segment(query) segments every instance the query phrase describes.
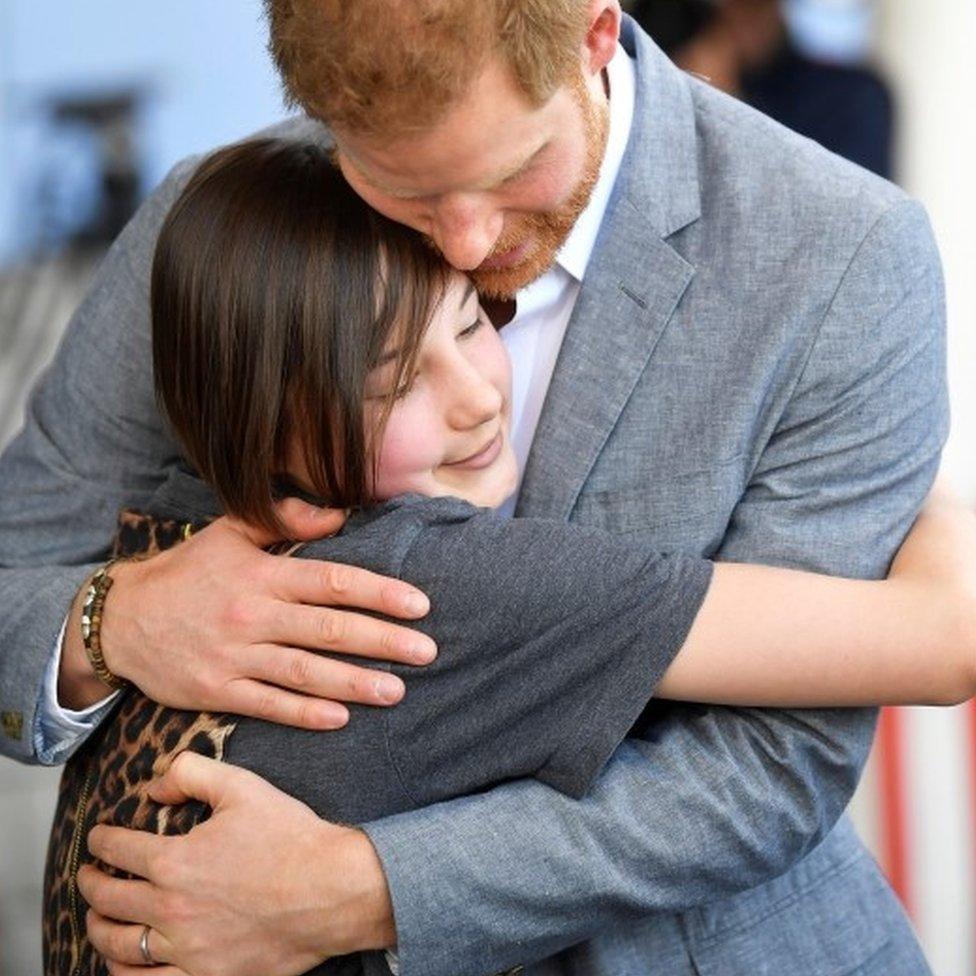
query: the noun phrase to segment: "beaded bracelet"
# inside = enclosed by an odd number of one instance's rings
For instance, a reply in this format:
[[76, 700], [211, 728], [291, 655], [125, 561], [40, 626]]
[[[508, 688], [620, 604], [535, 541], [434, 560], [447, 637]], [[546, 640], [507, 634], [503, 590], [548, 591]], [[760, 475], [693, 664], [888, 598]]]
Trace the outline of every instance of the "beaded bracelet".
[[106, 596], [112, 585], [113, 580], [108, 571], [120, 560], [113, 559], [95, 573], [90, 583], [82, 609], [81, 628], [83, 641], [87, 657], [97, 677], [106, 685], [113, 689], [123, 688], [127, 682], [112, 672], [106, 665], [101, 645], [100, 630]]

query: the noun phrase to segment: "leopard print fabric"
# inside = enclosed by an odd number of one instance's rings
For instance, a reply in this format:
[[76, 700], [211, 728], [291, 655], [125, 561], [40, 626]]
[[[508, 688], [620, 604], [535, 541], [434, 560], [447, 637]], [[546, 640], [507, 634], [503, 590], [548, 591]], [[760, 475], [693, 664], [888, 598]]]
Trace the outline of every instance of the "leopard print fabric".
[[[123, 825], [160, 834], [184, 834], [209, 815], [209, 809], [197, 801], [172, 808], [155, 803], [145, 794], [149, 782], [163, 773], [178, 754], [187, 749], [222, 760], [225, 744], [236, 722], [228, 715], [181, 711], [156, 704], [132, 686], [121, 694], [115, 712], [68, 762], [61, 781], [46, 863], [43, 938], [45, 976], [107, 976], [107, 968], [87, 939], [85, 923], [86, 904], [76, 886], [77, 868], [94, 860], [87, 849], [87, 832], [97, 823]], [[194, 530], [187, 522], [163, 521], [129, 511], [121, 513], [112, 555], [123, 556], [150, 555], [179, 543]]]

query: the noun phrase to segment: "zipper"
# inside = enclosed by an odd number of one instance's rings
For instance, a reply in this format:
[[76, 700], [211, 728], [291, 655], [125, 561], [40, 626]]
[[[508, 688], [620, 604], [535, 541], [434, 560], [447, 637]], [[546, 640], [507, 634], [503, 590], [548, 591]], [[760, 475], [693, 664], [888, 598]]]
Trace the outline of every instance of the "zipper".
[[82, 938], [83, 922], [80, 916], [79, 897], [77, 878], [86, 818], [95, 776], [95, 768], [93, 763], [87, 773], [75, 811], [75, 822], [69, 854], [69, 911], [76, 954], [76, 960], [72, 976], [79, 976], [81, 969], [81, 961], [83, 942]]

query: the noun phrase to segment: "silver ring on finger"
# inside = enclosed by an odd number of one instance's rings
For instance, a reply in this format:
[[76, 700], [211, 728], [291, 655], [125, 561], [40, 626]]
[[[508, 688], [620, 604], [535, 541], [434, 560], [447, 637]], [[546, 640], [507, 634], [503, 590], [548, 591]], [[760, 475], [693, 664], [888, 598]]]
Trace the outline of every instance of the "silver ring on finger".
[[151, 953], [149, 945], [149, 936], [152, 929], [150, 925], [146, 924], [143, 928], [139, 943], [139, 949], [146, 966], [149, 967], [154, 967], [158, 965]]

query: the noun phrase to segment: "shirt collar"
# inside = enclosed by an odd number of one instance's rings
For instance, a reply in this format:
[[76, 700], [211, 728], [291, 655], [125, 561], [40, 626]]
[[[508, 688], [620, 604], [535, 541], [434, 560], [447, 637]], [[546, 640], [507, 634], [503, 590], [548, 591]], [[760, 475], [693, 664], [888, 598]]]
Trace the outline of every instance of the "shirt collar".
[[609, 130], [606, 149], [597, 181], [588, 203], [556, 257], [556, 263], [579, 282], [583, 280], [626, 149], [633, 121], [636, 89], [634, 62], [618, 42], [616, 52], [606, 68], [610, 94]]

